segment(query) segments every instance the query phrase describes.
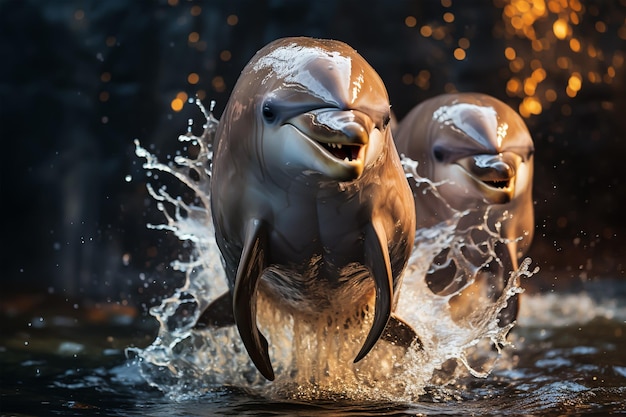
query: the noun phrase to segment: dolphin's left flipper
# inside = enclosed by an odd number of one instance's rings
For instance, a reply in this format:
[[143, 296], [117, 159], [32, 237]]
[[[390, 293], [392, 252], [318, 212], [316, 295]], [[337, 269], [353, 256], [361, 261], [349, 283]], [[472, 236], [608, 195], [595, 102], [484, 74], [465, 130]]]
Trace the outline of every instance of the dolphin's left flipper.
[[233, 314], [233, 302], [231, 292], [226, 292], [209, 304], [209, 306], [204, 310], [196, 322], [195, 329], [202, 329], [208, 327], [216, 327], [218, 328], [236, 324]]
[[374, 280], [376, 293], [375, 300], [375, 312], [373, 324], [367, 337], [361, 349], [353, 361], [355, 363], [363, 359], [373, 347], [381, 336], [391, 315], [391, 311], [393, 302], [393, 279], [385, 230], [379, 219], [374, 216], [371, 223], [367, 225], [365, 232], [365, 264], [368, 268]]
[[248, 224], [242, 253], [237, 271], [233, 293], [233, 314], [240, 336], [251, 359], [263, 376], [269, 380], [274, 380], [274, 374], [269, 356], [267, 340], [258, 329], [256, 320], [257, 298], [257, 289], [259, 281], [267, 265], [266, 260], [268, 248], [268, 232], [266, 223], [258, 219], [251, 219]]

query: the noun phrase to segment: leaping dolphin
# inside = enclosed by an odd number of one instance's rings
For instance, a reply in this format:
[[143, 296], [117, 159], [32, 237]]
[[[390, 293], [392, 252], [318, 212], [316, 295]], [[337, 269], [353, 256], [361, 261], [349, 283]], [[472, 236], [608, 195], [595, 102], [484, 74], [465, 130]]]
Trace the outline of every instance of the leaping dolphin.
[[[278, 39], [261, 49], [244, 68], [227, 104], [216, 133], [211, 185], [211, 206], [218, 245], [222, 255], [230, 290], [226, 300], [248, 354], [260, 372], [269, 380], [275, 379], [266, 341], [257, 326], [257, 296], [260, 291], [274, 306], [297, 314], [312, 315], [322, 312], [345, 311], [347, 306], [364, 309], [375, 294], [373, 325], [354, 361], [364, 358], [384, 332], [396, 304], [401, 275], [411, 252], [415, 229], [415, 211], [412, 195], [391, 136], [389, 100], [383, 82], [371, 66], [353, 49], [341, 41], [301, 38]], [[209, 306], [201, 321], [218, 323], [209, 316], [218, 307]]]
[[[534, 145], [530, 134], [521, 117], [511, 108], [503, 102], [485, 94], [471, 93], [459, 93], [437, 96], [423, 102], [410, 111], [400, 123], [394, 135], [398, 151], [417, 162], [417, 174], [439, 184], [436, 189], [439, 194], [424, 192], [423, 188], [412, 182], [415, 200], [418, 229], [431, 227], [452, 217], [454, 211], [474, 210], [476, 217], [467, 215], [465, 227], [482, 224], [485, 220], [482, 214], [489, 208], [487, 221], [491, 224], [501, 222], [500, 235], [506, 242], [506, 250], [497, 253], [509, 271], [518, 269], [518, 261], [526, 252], [532, 240], [534, 225], [534, 214], [532, 196], [533, 162]], [[517, 299], [513, 298], [500, 318], [502, 326], [515, 319], [517, 312]], [[430, 282], [437, 292], [450, 284], [451, 277], [437, 277], [442, 282]]]

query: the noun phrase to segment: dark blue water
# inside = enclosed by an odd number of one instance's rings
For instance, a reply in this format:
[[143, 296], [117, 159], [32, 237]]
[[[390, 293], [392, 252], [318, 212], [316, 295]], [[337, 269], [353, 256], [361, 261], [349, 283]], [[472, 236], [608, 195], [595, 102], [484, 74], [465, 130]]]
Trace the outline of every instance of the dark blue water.
[[3, 301], [0, 350], [1, 382], [0, 415], [60, 415], [197, 416], [220, 415], [466, 415], [593, 415], [626, 414], [626, 284], [616, 281], [606, 280], [586, 285], [585, 291], [571, 294], [545, 294], [525, 295], [518, 325], [514, 328], [511, 339], [514, 345], [505, 350], [494, 370], [487, 378], [463, 377], [444, 386], [431, 383], [417, 401], [410, 403], [387, 401], [351, 401], [343, 399], [340, 393], [324, 400], [268, 399], [242, 388], [210, 385], [203, 394], [174, 398], [167, 393], [149, 386], [140, 374], [139, 366], [124, 353], [127, 346], [145, 347], [153, 340], [156, 330], [155, 320], [145, 316], [132, 318], [130, 314], [119, 312], [102, 321], [95, 312], [112, 310], [106, 306], [90, 306], [72, 305], [72, 309], [49, 308], [32, 311], [15, 309], [11, 300]]

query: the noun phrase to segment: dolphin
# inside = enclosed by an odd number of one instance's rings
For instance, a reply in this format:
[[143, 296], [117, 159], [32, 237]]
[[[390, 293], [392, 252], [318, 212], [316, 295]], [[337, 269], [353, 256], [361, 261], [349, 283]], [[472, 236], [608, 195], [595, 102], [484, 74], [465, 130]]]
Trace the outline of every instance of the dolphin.
[[[411, 253], [415, 230], [415, 209], [412, 195], [391, 135], [389, 99], [383, 82], [373, 68], [351, 47], [339, 41], [297, 37], [276, 40], [259, 50], [243, 70], [227, 103], [216, 132], [212, 165], [211, 206], [217, 243], [222, 256], [230, 291], [209, 306], [198, 321], [211, 325], [226, 324], [214, 316], [230, 311], [251, 360], [266, 379], [274, 380], [274, 373], [268, 353], [268, 342], [256, 325], [257, 298], [260, 293], [276, 307], [302, 316], [341, 312], [349, 308], [363, 312], [374, 295], [374, 322], [354, 362], [364, 358], [387, 328], [398, 298], [401, 276]], [[394, 317], [396, 329], [400, 320]]]
[[[399, 153], [417, 162], [417, 174], [437, 184], [436, 193], [425, 191], [426, 184], [411, 183], [416, 207], [416, 225], [418, 229], [431, 227], [452, 218], [455, 212], [470, 211], [462, 220], [464, 224], [459, 229], [482, 225], [485, 221], [492, 226], [499, 222], [501, 239], [506, 242], [505, 247], [496, 246], [496, 254], [504, 265], [505, 273], [518, 269], [518, 261], [526, 252], [532, 240], [534, 225], [534, 214], [532, 196], [533, 162], [534, 147], [532, 138], [522, 118], [511, 108], [501, 101], [488, 95], [476, 93], [457, 93], [442, 95], [426, 100], [411, 110], [394, 131], [394, 139]], [[430, 277], [429, 286], [438, 293], [451, 288], [454, 271]], [[500, 325], [505, 326], [516, 318], [518, 307], [517, 297], [510, 299], [507, 308], [500, 316]], [[483, 283], [483, 291], [492, 292], [492, 296], [497, 295]], [[479, 264], [485, 259], [471, 259]], [[502, 290], [503, 281], [496, 290]], [[484, 219], [484, 213], [488, 213], [488, 218]]]

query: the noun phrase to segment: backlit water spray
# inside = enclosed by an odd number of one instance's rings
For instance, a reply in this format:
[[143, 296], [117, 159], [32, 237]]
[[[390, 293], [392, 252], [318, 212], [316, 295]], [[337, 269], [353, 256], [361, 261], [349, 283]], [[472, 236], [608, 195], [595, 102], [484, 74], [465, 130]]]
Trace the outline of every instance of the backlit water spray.
[[[519, 278], [532, 276], [529, 259], [522, 262], [519, 270], [507, 276], [495, 275], [488, 279], [505, 280], [504, 288], [496, 299], [482, 300], [465, 320], [454, 319], [448, 302], [473, 283], [476, 273], [483, 265], [472, 265], [462, 251], [470, 245], [486, 254], [484, 262], [499, 262], [494, 249], [495, 243], [503, 242], [496, 227], [486, 224], [477, 226], [487, 238], [481, 242], [471, 240], [472, 228], [460, 231], [459, 223], [470, 211], [458, 212], [448, 221], [416, 233], [414, 250], [405, 273], [396, 314], [414, 328], [420, 341], [406, 349], [381, 339], [364, 360], [356, 364], [351, 363], [371, 325], [373, 306], [365, 316], [330, 315], [308, 320], [296, 319], [259, 296], [258, 319], [260, 329], [268, 338], [271, 359], [277, 376], [275, 381], [267, 382], [252, 364], [234, 326], [218, 328], [194, 329], [198, 317], [209, 304], [228, 289], [214, 234], [210, 205], [212, 145], [218, 122], [199, 100], [194, 100], [206, 119], [201, 136], [193, 135], [191, 119], [187, 133], [178, 137], [188, 155], [177, 155], [172, 163], [164, 164], [136, 141], [136, 155], [145, 159], [144, 169], [170, 174], [191, 190], [197, 199], [188, 204], [180, 197], [171, 195], [164, 186], [157, 189], [148, 184], [148, 191], [165, 217], [166, 223], [147, 227], [171, 231], [182, 241], [191, 242], [192, 254], [188, 261], [173, 261], [172, 267], [186, 274], [184, 285], [149, 311], [160, 323], [157, 339], [145, 349], [129, 348], [127, 353], [136, 359], [146, 380], [172, 398], [185, 399], [227, 386], [240, 388], [269, 398], [318, 399], [342, 399], [414, 402], [429, 388], [445, 387], [470, 374], [478, 378], [487, 376], [493, 368], [512, 325], [499, 327], [497, 317], [511, 297], [520, 292]], [[454, 262], [460, 271], [470, 271], [452, 291], [437, 296], [428, 286], [426, 277], [433, 271], [434, 260], [443, 250], [448, 255], [443, 264]], [[415, 161], [402, 159], [409, 181], [428, 184], [428, 192], [437, 193], [437, 185], [417, 175]]]

